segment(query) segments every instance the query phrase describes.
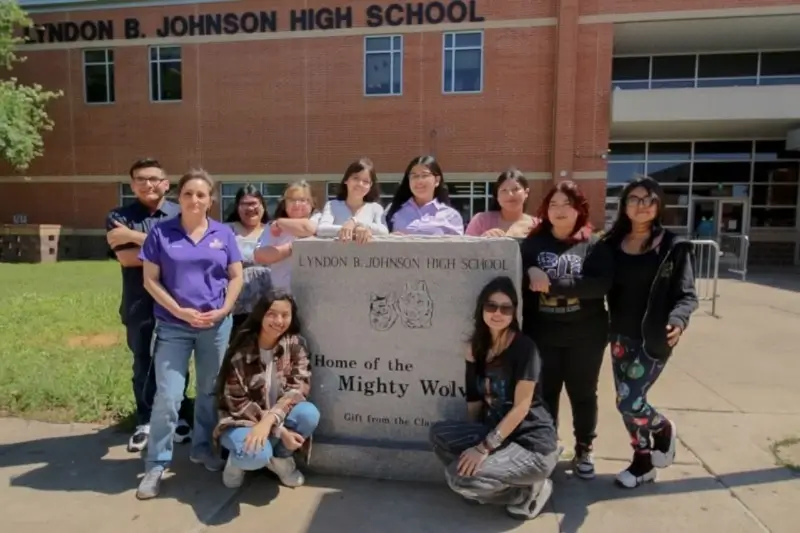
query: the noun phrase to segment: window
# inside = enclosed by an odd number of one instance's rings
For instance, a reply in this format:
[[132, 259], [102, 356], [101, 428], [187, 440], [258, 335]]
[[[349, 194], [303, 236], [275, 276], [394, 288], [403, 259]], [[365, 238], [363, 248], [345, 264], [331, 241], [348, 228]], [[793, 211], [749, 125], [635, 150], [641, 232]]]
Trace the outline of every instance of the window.
[[642, 56], [634, 57], [614, 57], [612, 65], [612, 86], [616, 89], [644, 89], [747, 86], [766, 85], [800, 85], [800, 50], [784, 51], [723, 53]]
[[115, 103], [114, 51], [109, 49], [103, 49], [99, 50], [83, 50], [85, 102], [89, 104], [111, 103]]
[[[127, 205], [136, 201], [136, 197], [129, 184], [125, 183], [120, 185], [120, 205]], [[170, 188], [166, 196], [171, 201], [177, 202], [177, 183], [171, 183]]]
[[398, 35], [390, 36], [366, 36], [364, 43], [364, 90], [366, 95], [402, 95], [402, 56], [403, 45], [402, 36]]
[[[253, 182], [249, 183], [260, 190], [266, 202], [268, 214], [271, 220], [274, 216], [277, 205], [282, 197], [287, 184], [283, 183], [275, 183]], [[223, 221], [236, 209], [235, 202], [235, 197], [239, 189], [249, 184], [247, 183], [222, 183], [220, 186], [220, 216]], [[323, 206], [316, 206], [321, 210]]]
[[443, 85], [443, 93], [477, 93], [482, 91], [483, 73], [483, 32], [472, 32], [444, 33]]
[[[380, 192], [380, 203], [387, 209], [399, 185], [397, 182], [379, 182], [378, 185]], [[340, 182], [327, 182], [327, 200], [334, 200], [336, 197]]]
[[665, 209], [665, 225], [678, 229], [688, 229], [690, 199], [715, 198], [735, 198], [749, 201], [750, 227], [792, 228], [797, 226], [797, 215], [800, 192], [800, 151], [786, 151], [785, 140], [750, 141], [619, 142], [609, 144], [607, 191], [607, 201], [618, 195], [622, 185], [638, 174], [645, 174], [659, 181], [664, 191]]
[[181, 48], [177, 46], [155, 46], [150, 48], [150, 78], [151, 100], [155, 102], [170, 101], [182, 101], [182, 75]]

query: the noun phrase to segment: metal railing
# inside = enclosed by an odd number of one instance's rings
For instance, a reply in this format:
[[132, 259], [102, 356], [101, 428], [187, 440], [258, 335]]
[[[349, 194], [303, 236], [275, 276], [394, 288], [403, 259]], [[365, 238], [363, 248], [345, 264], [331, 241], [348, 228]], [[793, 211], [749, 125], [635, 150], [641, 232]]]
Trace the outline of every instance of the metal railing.
[[695, 284], [698, 300], [711, 302], [711, 315], [717, 318], [716, 309], [716, 303], [718, 295], [717, 290], [720, 258], [723, 254], [720, 250], [720, 246], [715, 240], [691, 240], [694, 247], [695, 256], [693, 265], [693, 269], [695, 274]]
[[749, 237], [746, 235], [720, 235], [719, 240], [719, 244], [721, 252], [720, 262], [723, 268], [726, 268], [728, 272], [739, 275], [742, 281], [746, 281], [749, 247]]

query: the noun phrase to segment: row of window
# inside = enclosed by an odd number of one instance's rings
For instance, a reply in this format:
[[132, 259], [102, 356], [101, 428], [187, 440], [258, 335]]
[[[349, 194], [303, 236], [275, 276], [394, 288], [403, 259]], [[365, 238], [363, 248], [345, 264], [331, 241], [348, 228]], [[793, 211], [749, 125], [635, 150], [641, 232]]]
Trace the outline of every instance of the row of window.
[[777, 85], [793, 85], [800, 84], [800, 51], [781, 51], [777, 52], [761, 52], [693, 54], [625, 57], [614, 57], [612, 68], [612, 83], [615, 88], [626, 89], [643, 89]]
[[[483, 31], [451, 32], [443, 34], [443, 53], [442, 92], [447, 93], [480, 93], [483, 87]], [[388, 35], [384, 36], [366, 36], [364, 42], [364, 94], [369, 96], [388, 95], [403, 95], [403, 35]], [[182, 97], [182, 75], [181, 48], [177, 46], [154, 46], [149, 48], [150, 82], [151, 101], [180, 101]], [[85, 102], [93, 104], [115, 102], [115, 74], [114, 51], [110, 49], [94, 49], [83, 51]]]

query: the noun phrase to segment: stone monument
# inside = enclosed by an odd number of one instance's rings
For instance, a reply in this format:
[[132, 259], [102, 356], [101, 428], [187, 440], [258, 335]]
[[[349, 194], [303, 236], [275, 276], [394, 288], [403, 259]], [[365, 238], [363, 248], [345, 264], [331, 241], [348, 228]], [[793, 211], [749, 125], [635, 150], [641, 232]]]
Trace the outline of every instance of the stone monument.
[[304, 331], [310, 346], [312, 369], [312, 400], [323, 414], [315, 436], [310, 468], [315, 471], [392, 479], [443, 480], [443, 470], [430, 450], [428, 431], [431, 423], [448, 418], [465, 418], [466, 412], [464, 385], [466, 340], [471, 330], [477, 297], [484, 285], [496, 276], [506, 275], [519, 284], [521, 269], [518, 242], [510, 238], [440, 237], [415, 237], [390, 235], [364, 245], [314, 238], [295, 241], [293, 249], [292, 290], [297, 299]]

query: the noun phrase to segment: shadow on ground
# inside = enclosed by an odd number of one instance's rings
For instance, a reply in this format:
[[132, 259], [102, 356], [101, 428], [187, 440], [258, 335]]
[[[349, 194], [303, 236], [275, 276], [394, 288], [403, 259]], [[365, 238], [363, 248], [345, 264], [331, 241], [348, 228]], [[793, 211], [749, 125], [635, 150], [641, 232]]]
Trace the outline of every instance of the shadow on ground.
[[[143, 473], [143, 461], [140, 454], [127, 452], [125, 448], [130, 433], [119, 426], [101, 428], [93, 433], [71, 434], [8, 444], [0, 444], [0, 469], [10, 469], [9, 486], [48, 492], [89, 492], [113, 496], [128, 493], [124, 496], [134, 499], [134, 492]], [[164, 480], [162, 491], [163, 498], [171, 499], [191, 507], [198, 521], [204, 524], [209, 523], [236, 493], [221, 485], [219, 472], [212, 473], [188, 461], [188, 445], [176, 445], [174, 462], [169, 477]], [[123, 423], [121, 427], [126, 428], [129, 424]]]

